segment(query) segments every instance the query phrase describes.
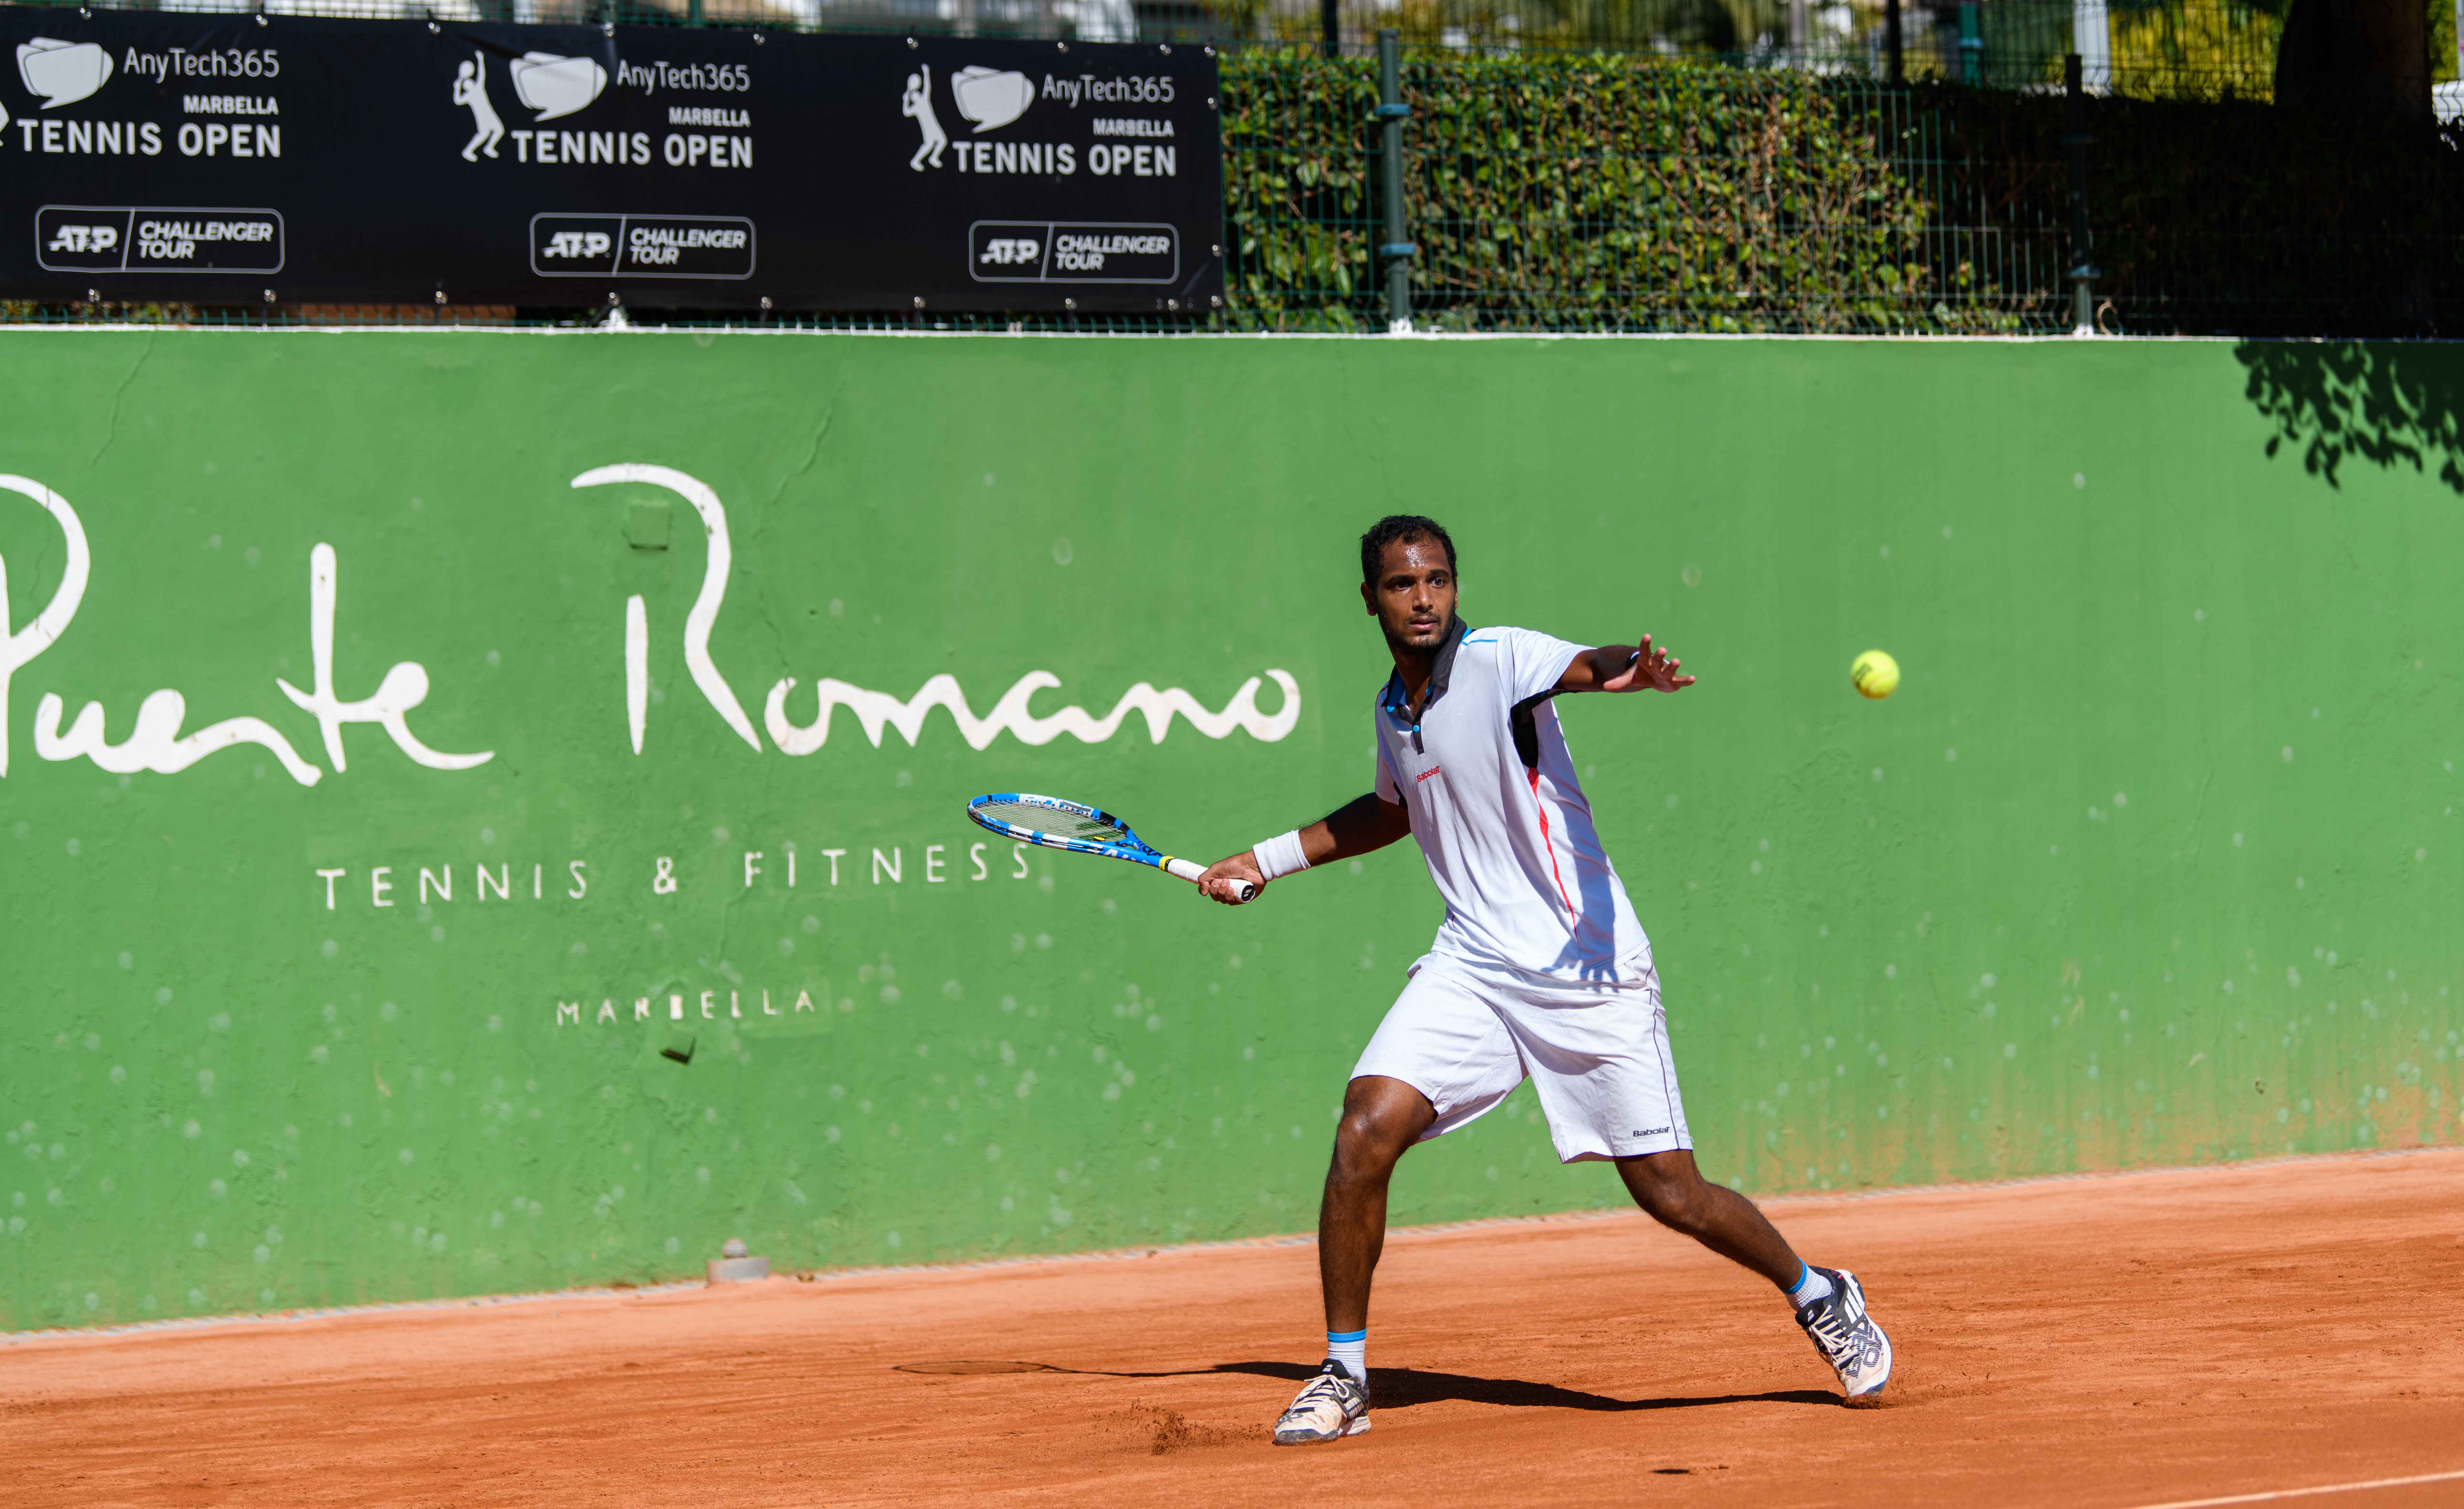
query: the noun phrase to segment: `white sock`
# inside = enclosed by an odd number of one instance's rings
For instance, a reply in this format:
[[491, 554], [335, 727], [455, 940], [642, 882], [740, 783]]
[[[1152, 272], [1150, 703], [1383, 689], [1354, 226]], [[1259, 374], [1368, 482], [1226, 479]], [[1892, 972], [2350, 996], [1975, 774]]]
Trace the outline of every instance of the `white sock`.
[[1827, 1277], [1806, 1264], [1801, 1263], [1802, 1272], [1795, 1283], [1783, 1292], [1793, 1308], [1801, 1309], [1829, 1297], [1834, 1291], [1834, 1286]]
[[1366, 1387], [1365, 1356], [1366, 1327], [1347, 1333], [1328, 1332], [1328, 1357], [1341, 1365], [1356, 1382]]

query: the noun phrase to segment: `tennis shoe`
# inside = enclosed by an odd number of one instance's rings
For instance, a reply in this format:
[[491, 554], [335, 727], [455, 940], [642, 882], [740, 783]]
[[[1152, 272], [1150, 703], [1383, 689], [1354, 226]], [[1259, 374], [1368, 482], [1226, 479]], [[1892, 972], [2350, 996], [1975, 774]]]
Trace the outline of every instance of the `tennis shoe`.
[[1796, 1321], [1837, 1375], [1848, 1404], [1876, 1403], [1891, 1372], [1893, 1354], [1887, 1336], [1869, 1315], [1860, 1283], [1851, 1272], [1817, 1268], [1832, 1283], [1831, 1295], [1796, 1310]]
[[1319, 1443], [1367, 1432], [1371, 1427], [1369, 1392], [1341, 1364], [1330, 1358], [1284, 1412], [1274, 1429], [1273, 1441], [1279, 1445]]

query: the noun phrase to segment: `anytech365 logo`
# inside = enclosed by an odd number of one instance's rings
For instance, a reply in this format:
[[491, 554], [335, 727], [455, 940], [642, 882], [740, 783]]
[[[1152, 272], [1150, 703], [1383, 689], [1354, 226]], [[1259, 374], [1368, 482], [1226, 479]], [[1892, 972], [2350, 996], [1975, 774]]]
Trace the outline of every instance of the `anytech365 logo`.
[[[96, 43], [74, 43], [38, 35], [15, 48], [19, 77], [26, 90], [43, 99], [40, 109], [49, 110], [86, 99], [100, 90], [113, 74], [113, 62], [108, 53]], [[5, 131], [11, 120], [5, 105], [0, 105], [0, 131]]]
[[37, 35], [15, 49], [20, 78], [29, 92], [43, 98], [43, 110], [81, 101], [99, 92], [112, 76], [113, 64], [109, 54], [97, 43], [74, 43]]
[[595, 101], [606, 86], [607, 76], [604, 67], [592, 58], [530, 52], [507, 65], [517, 98], [542, 121], [576, 114]]

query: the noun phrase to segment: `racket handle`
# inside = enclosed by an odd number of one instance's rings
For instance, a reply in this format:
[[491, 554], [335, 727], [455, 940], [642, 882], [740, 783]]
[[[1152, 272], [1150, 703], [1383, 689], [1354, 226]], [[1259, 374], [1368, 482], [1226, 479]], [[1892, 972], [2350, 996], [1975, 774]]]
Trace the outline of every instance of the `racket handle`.
[[[1206, 867], [1182, 859], [1167, 857], [1162, 867], [1170, 874], [1195, 885], [1204, 875]], [[1258, 888], [1246, 881], [1236, 882], [1240, 902], [1244, 903], [1254, 899]]]

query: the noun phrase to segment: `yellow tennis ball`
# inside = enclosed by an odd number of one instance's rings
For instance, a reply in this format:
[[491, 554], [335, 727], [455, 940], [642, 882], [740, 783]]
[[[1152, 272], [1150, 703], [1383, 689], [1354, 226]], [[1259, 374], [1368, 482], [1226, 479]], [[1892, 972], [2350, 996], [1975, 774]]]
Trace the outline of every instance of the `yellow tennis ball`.
[[1856, 689], [1865, 698], [1877, 700], [1887, 698], [1895, 691], [1900, 680], [1900, 669], [1893, 657], [1881, 649], [1871, 649], [1859, 655], [1852, 664], [1851, 678]]

